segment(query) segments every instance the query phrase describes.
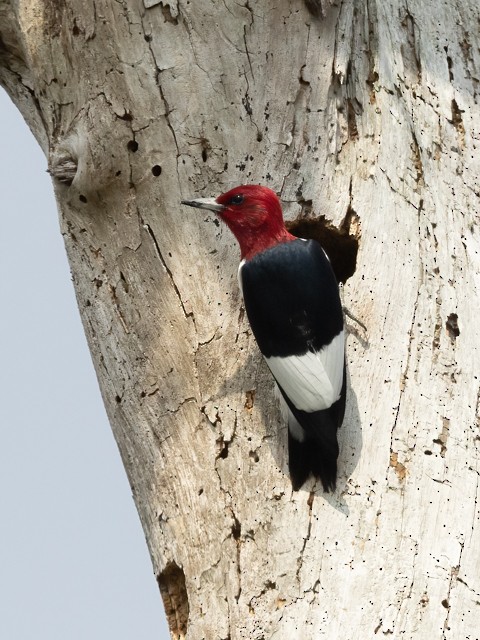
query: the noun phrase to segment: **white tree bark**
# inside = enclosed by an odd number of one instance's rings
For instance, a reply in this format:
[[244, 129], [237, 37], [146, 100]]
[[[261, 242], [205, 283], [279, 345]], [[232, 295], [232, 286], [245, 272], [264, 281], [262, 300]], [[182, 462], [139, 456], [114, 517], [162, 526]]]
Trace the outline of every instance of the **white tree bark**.
[[[438, 639], [477, 638], [480, 610], [479, 435], [479, 232], [477, 222], [480, 165], [479, 138], [480, 11], [476, 0], [344, 0], [335, 7], [323, 2], [324, 19], [310, 15], [300, 0], [225, 1], [189, 0], [71, 0], [67, 5], [47, 0], [0, 0], [0, 80], [20, 109], [49, 159], [78, 302], [107, 410], [131, 484], [163, 596], [173, 638], [220, 640], [364, 639], [384, 636]], [[215, 195], [242, 182], [263, 183], [280, 192], [288, 218], [321, 235], [324, 220], [341, 231], [331, 242], [341, 268], [354, 253], [342, 234], [360, 242], [356, 270], [345, 286], [346, 304], [368, 325], [368, 339], [352, 325], [347, 347], [349, 378], [347, 414], [340, 435], [338, 492], [327, 496], [312, 482], [293, 494], [287, 474], [286, 435], [273, 395], [273, 383], [250, 334], [236, 283], [238, 251], [227, 229], [179, 205], [182, 196]]]

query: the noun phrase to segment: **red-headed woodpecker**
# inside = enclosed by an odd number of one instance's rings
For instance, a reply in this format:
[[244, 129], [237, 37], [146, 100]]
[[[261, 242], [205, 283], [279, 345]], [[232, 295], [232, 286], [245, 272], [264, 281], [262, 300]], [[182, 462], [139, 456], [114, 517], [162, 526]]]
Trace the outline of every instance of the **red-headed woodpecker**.
[[343, 316], [337, 281], [325, 252], [317, 241], [300, 239], [290, 234], [285, 228], [280, 201], [273, 191], [262, 186], [246, 185], [237, 187], [218, 197], [182, 201], [183, 204], [213, 211], [226, 223], [238, 240], [242, 257], [238, 275], [248, 319], [259, 347], [278, 385], [288, 412], [289, 467], [293, 488], [298, 491], [311, 473], [320, 479], [326, 493], [336, 487], [338, 449], [337, 432], [344, 418], [346, 391]]

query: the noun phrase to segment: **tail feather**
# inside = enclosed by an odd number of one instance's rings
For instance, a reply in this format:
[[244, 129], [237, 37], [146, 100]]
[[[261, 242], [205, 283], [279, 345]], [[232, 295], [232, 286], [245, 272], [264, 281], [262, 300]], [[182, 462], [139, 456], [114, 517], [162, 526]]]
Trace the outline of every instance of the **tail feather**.
[[346, 374], [344, 369], [342, 390], [339, 400], [327, 409], [310, 413], [296, 409], [280, 387], [281, 392], [289, 410], [288, 446], [289, 450], [289, 468], [293, 489], [298, 490], [305, 482], [310, 474], [321, 480], [324, 492], [334, 491], [336, 487], [337, 469], [337, 460], [339, 452], [337, 437], [337, 431], [343, 421], [345, 410], [346, 392]]
[[325, 492], [334, 491], [336, 487], [337, 467], [337, 460], [339, 451], [336, 434], [336, 427], [332, 425], [327, 426], [323, 425], [320, 429], [305, 432], [305, 438], [301, 442], [292, 436], [289, 429], [288, 439], [289, 453], [289, 468], [293, 489], [298, 490], [305, 482], [310, 474], [320, 479]]

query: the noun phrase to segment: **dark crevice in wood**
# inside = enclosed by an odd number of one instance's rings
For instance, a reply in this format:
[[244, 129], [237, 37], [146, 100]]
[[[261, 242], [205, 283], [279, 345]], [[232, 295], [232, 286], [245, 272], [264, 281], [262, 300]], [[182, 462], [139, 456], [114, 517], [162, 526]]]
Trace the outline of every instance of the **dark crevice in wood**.
[[453, 313], [448, 316], [446, 323], [446, 329], [450, 338], [453, 342], [460, 335], [460, 331], [458, 325], [458, 314]]
[[182, 640], [187, 634], [189, 610], [189, 605], [184, 570], [173, 561], [168, 563], [162, 572], [157, 576], [157, 580], [162, 598], [169, 627], [172, 637], [176, 640]]

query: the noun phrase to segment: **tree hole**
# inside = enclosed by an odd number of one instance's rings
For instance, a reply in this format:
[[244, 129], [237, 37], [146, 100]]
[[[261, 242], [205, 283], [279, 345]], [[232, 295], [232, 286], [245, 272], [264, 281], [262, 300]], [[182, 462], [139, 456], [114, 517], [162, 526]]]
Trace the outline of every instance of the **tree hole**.
[[246, 392], [246, 400], [244, 405], [245, 409], [250, 410], [252, 409], [254, 405], [255, 399], [256, 390], [250, 390]]
[[287, 229], [295, 236], [307, 239], [315, 239], [320, 243], [328, 256], [338, 282], [345, 283], [355, 272], [360, 237], [359, 218], [355, 211], [350, 206], [339, 229], [326, 220], [325, 216], [321, 216], [317, 219], [303, 218], [286, 223]]
[[454, 341], [460, 335], [460, 331], [458, 325], [458, 314], [453, 313], [448, 316], [446, 323], [446, 329], [451, 340]]
[[321, 0], [305, 0], [305, 3], [307, 8], [312, 15], [316, 17], [323, 17], [324, 15], [324, 11]]
[[257, 452], [255, 451], [250, 451], [249, 453], [249, 457], [256, 463], [260, 462], [259, 461], [259, 457]]
[[233, 520], [234, 520], [231, 528], [232, 536], [237, 542], [240, 539], [241, 535], [241, 525], [239, 521], [236, 516], [233, 514]]
[[127, 144], [128, 151], [135, 152], [137, 151], [139, 146], [137, 141], [133, 140], [129, 140]]
[[222, 439], [221, 448], [217, 456], [217, 458], [225, 459], [228, 457], [229, 449], [228, 442], [223, 442], [223, 440]]
[[162, 169], [160, 165], [154, 165], [152, 168], [152, 174], [156, 177], [160, 176], [162, 172]]
[[169, 562], [163, 571], [158, 575], [157, 580], [162, 598], [169, 627], [172, 637], [176, 640], [183, 640], [187, 634], [189, 610], [188, 596], [186, 586], [184, 570], [174, 562]]
[[164, 20], [164, 22], [173, 24], [174, 25], [178, 25], [178, 19], [172, 13], [170, 7], [168, 3], [164, 3], [166, 4], [161, 4], [161, 8]]

